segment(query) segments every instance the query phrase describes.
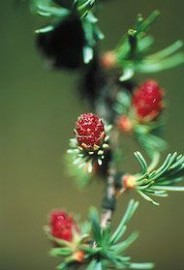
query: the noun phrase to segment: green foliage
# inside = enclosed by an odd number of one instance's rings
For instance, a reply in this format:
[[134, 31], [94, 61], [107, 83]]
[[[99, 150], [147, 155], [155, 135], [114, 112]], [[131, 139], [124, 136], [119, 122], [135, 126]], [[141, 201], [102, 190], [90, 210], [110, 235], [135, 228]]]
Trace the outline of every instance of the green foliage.
[[89, 218], [91, 222], [91, 233], [94, 240], [92, 247], [84, 248], [84, 251], [88, 252], [88, 256], [92, 259], [90, 263], [89, 268], [95, 265], [95, 270], [98, 264], [101, 270], [110, 269], [152, 269], [154, 264], [150, 263], [132, 263], [130, 257], [124, 254], [127, 248], [135, 241], [137, 237], [137, 233], [132, 233], [129, 237], [122, 241], [122, 239], [127, 229], [127, 225], [130, 220], [135, 212], [138, 206], [138, 202], [131, 200], [125, 213], [121, 220], [119, 225], [115, 231], [111, 234], [109, 226], [104, 229], [102, 229], [100, 224], [100, 220], [97, 213], [95, 209], [91, 209]]
[[90, 11], [94, 5], [97, 0], [74, 0], [74, 5], [76, 5], [76, 8], [79, 12], [81, 17], [83, 17], [87, 15]]
[[113, 107], [114, 107], [115, 112], [119, 115], [128, 115], [130, 110], [132, 101], [131, 100], [132, 98], [130, 93], [124, 89], [121, 89], [123, 90], [118, 92], [116, 97], [116, 101]]
[[[132, 263], [130, 257], [125, 255], [125, 252], [130, 245], [135, 241], [137, 237], [137, 233], [133, 233], [126, 239], [122, 240], [127, 229], [127, 225], [130, 220], [135, 212], [138, 206], [138, 202], [131, 200], [125, 213], [119, 225], [115, 231], [111, 234], [110, 227], [107, 227], [103, 229], [101, 228], [100, 219], [96, 209], [95, 208], [91, 208], [89, 216], [89, 223], [81, 224], [80, 228], [81, 232], [75, 238], [72, 242], [65, 241], [52, 237], [47, 228], [47, 233], [50, 240], [57, 244], [58, 247], [51, 248], [50, 254], [55, 257], [62, 257], [62, 263], [59, 264], [57, 268], [61, 270], [68, 269], [72, 264], [75, 269], [79, 269], [81, 266], [85, 266], [87, 270], [95, 270], [118, 269], [153, 269], [153, 263]], [[84, 260], [81, 262], [76, 261], [76, 257], [75, 255], [77, 251], [84, 252]]]
[[136, 175], [135, 174], [136, 184], [136, 190], [142, 197], [148, 201], [152, 202], [153, 204], [157, 205], [159, 204], [150, 197], [151, 196], [165, 197], [168, 195], [167, 191], [184, 191], [184, 186], [174, 186], [182, 181], [183, 181], [184, 171], [184, 155], [177, 155], [177, 153], [169, 154], [168, 155], [163, 163], [160, 167], [156, 168], [159, 159], [157, 155], [155, 157], [149, 167], [144, 158], [140, 152], [136, 152], [135, 155], [141, 166], [142, 172]]
[[88, 63], [93, 59], [94, 49], [96, 45], [97, 41], [103, 39], [103, 35], [97, 25], [97, 19], [92, 12], [93, 7], [96, 3], [96, 0], [73, 0], [73, 3], [70, 8], [63, 7], [58, 5], [54, 4], [52, 0], [30, 0], [30, 5], [31, 9], [34, 14], [38, 14], [45, 17], [50, 19], [50, 22], [47, 21], [47, 25], [36, 30], [36, 34], [48, 32], [53, 30], [57, 24], [72, 16], [80, 18], [83, 28], [84, 35], [85, 37], [86, 43], [83, 48], [83, 57], [84, 63]]
[[161, 152], [167, 149], [167, 142], [162, 138], [161, 137], [161, 129], [163, 124], [161, 119], [158, 120], [153, 122], [147, 123], [137, 124], [134, 130], [134, 135], [135, 139], [146, 152], [151, 158], [154, 156], [155, 152]]
[[179, 51], [183, 46], [183, 42], [179, 40], [167, 47], [160, 51], [153, 54], [147, 55], [150, 49], [154, 42], [153, 37], [147, 34], [147, 33], [152, 25], [158, 18], [160, 13], [156, 9], [148, 18], [144, 19], [142, 15], [138, 15], [137, 20], [134, 27], [128, 30], [128, 32], [124, 35], [119, 44], [114, 51], [117, 59], [118, 65], [122, 69], [123, 73], [119, 80], [125, 81], [133, 77], [135, 73], [153, 73], [172, 68], [184, 63], [184, 53]]
[[69, 153], [67, 153], [65, 157], [66, 169], [67, 169], [66, 173], [71, 177], [75, 179], [77, 185], [82, 188], [83, 187], [88, 184], [92, 176], [93, 175], [88, 172], [88, 165], [82, 165], [83, 164], [82, 160], [81, 162], [82, 168], [79, 163], [78, 165], [77, 162], [78, 164], [77, 153], [73, 152], [70, 155], [70, 150]]
[[57, 7], [54, 5], [52, 0], [31, 0], [30, 3], [31, 8], [32, 12], [36, 13], [42, 16], [49, 17], [55, 17], [61, 19], [63, 19], [70, 14], [70, 10], [66, 9], [68, 8], [61, 7]]
[[90, 12], [94, 5], [96, 1], [97, 0], [73, 0], [73, 4], [72, 4], [70, 9], [65, 7], [55, 5], [53, 0], [31, 0], [30, 3], [32, 11], [39, 14], [39, 15], [47, 17], [53, 16], [54, 17], [58, 17], [61, 19], [68, 15], [73, 13], [77, 13], [80, 17], [84, 17]]
[[70, 148], [67, 152], [67, 153], [72, 155], [73, 163], [77, 165], [79, 168], [83, 168], [86, 169], [86, 172], [91, 173], [95, 165], [100, 166], [102, 165], [104, 157], [105, 157], [105, 153], [108, 149], [109, 148], [108, 141], [109, 137], [107, 136], [106, 136], [102, 145], [99, 149], [92, 151], [85, 150], [85, 149], [79, 146], [77, 141], [76, 138], [70, 139], [70, 145], [69, 143]]

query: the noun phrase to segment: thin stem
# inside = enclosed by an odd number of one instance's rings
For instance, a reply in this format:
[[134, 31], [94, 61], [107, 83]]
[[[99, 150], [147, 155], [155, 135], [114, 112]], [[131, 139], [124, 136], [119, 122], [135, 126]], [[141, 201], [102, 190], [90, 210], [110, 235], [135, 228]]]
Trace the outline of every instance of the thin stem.
[[108, 224], [112, 223], [111, 222], [112, 216], [113, 211], [112, 210], [104, 209], [101, 216], [101, 228], [104, 229], [108, 226]]
[[112, 215], [115, 209], [116, 201], [115, 191], [114, 184], [114, 175], [112, 174], [108, 177], [107, 182], [106, 190], [105, 195], [105, 196], [102, 202], [102, 209], [103, 207], [101, 218], [101, 227], [104, 228], [105, 228], [111, 223]]

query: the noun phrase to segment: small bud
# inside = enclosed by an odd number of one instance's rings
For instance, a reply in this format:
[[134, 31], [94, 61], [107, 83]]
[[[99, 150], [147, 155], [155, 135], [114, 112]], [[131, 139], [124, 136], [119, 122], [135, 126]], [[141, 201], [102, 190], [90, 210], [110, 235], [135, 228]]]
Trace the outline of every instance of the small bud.
[[134, 93], [133, 96], [133, 102], [132, 100], [133, 105], [137, 118], [141, 121], [152, 121], [156, 119], [160, 114], [163, 108], [163, 98], [164, 92], [163, 90], [156, 81], [152, 80], [148, 80], [137, 88]]
[[73, 256], [73, 259], [76, 261], [80, 263], [83, 263], [84, 262], [85, 254], [83, 251], [79, 250], [75, 252]]
[[114, 52], [113, 51], [110, 51], [106, 52], [102, 55], [100, 60], [101, 66], [105, 69], [110, 69], [115, 67], [116, 65], [116, 56]]
[[105, 136], [104, 125], [103, 121], [97, 116], [91, 113], [87, 113], [80, 115], [76, 123], [76, 127], [75, 132], [76, 132], [76, 136], [79, 146], [86, 150], [91, 151], [97, 151], [103, 143], [104, 141]]
[[124, 190], [133, 189], [135, 188], [136, 184], [136, 180], [135, 176], [131, 175], [124, 175], [122, 180], [123, 182], [123, 186]]
[[73, 239], [73, 235], [74, 231], [78, 231], [78, 228], [75, 222], [74, 221], [72, 216], [68, 214], [64, 211], [58, 210], [51, 212], [50, 217], [50, 231], [51, 235], [59, 239], [71, 242]]
[[128, 117], [124, 115], [123, 115], [119, 117], [118, 117], [116, 121], [116, 124], [119, 130], [126, 133], [130, 133], [131, 132], [133, 128], [133, 124], [129, 117]]

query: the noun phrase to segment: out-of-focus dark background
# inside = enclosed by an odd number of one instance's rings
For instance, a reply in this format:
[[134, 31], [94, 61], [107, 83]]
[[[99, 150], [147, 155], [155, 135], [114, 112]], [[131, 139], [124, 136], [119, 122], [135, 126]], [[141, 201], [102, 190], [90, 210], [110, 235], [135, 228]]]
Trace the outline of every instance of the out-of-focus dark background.
[[[67, 72], [51, 72], [45, 69], [42, 61], [34, 45], [34, 29], [43, 24], [44, 20], [30, 14], [27, 1], [20, 5], [16, 5], [14, 0], [9, 0], [0, 2], [0, 270], [50, 270], [54, 268], [58, 260], [48, 257], [49, 244], [42, 230], [43, 225], [47, 222], [47, 215], [52, 208], [64, 208], [75, 213], [80, 213], [82, 218], [86, 217], [89, 205], [99, 206], [104, 186], [96, 181], [84, 190], [80, 191], [76, 188], [73, 181], [67, 176], [62, 157], [68, 147], [68, 140], [72, 135], [73, 124], [78, 115], [88, 109], [77, 96], [75, 88], [78, 76]], [[129, 249], [129, 253], [135, 261], [155, 261], [157, 270], [184, 270], [184, 193], [170, 194], [169, 198], [161, 199], [161, 207], [154, 207], [140, 199], [140, 207], [131, 223], [130, 230], [137, 229], [140, 233], [140, 237], [134, 245]], [[162, 15], [159, 21], [154, 26], [152, 32], [158, 40], [155, 49], [164, 46], [177, 39], [184, 39], [184, 2], [180, 0], [157, 1], [153, 0], [113, 0], [108, 2], [101, 11], [99, 23], [106, 36], [106, 40], [102, 42], [101, 49], [110, 49], [116, 44], [120, 37], [133, 22], [137, 13], [142, 13], [146, 16], [154, 9], [160, 9]], [[169, 111], [165, 136], [169, 143], [171, 151], [184, 152], [184, 67], [154, 75], [154, 76], [167, 91]], [[125, 154], [124, 165], [128, 170], [133, 170], [136, 165], [133, 155], [134, 146], [127, 142]], [[116, 225], [128, 201], [135, 194], [130, 194], [119, 202], [118, 211], [115, 220]]]

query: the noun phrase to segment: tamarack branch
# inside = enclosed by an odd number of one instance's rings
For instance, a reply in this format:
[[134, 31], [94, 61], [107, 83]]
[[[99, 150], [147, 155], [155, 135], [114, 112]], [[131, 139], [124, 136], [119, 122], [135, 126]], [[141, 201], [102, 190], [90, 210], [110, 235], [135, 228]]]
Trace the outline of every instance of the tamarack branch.
[[[138, 202], [131, 199], [125, 212], [116, 229], [112, 232], [111, 225], [118, 200], [121, 195], [126, 196], [127, 191], [135, 191], [144, 199], [154, 205], [160, 205], [153, 197], [166, 197], [170, 191], [184, 191], [184, 186], [177, 185], [183, 181], [184, 171], [184, 158], [182, 154], [172, 153], [168, 154], [160, 166], [160, 157], [164, 157], [162, 152], [168, 147], [167, 142], [161, 136], [166, 120], [164, 116], [167, 92], [154, 78], [138, 81], [139, 74], [151, 74], [179, 66], [184, 64], [183, 42], [179, 40], [155, 53], [150, 53], [154, 40], [150, 33], [152, 27], [160, 15], [159, 11], [154, 11], [146, 18], [139, 14], [134, 23], [121, 38], [116, 47], [107, 52], [100, 52], [97, 44], [105, 38], [98, 25], [97, 13], [100, 4], [105, 8], [105, 1], [85, 0], [50, 0], [46, 1], [38, 0], [29, 0], [32, 14], [45, 17], [46, 24], [35, 30], [37, 48], [44, 62], [54, 70], [67, 70], [71, 72], [80, 71], [81, 81], [79, 92], [84, 98], [92, 112], [83, 113], [78, 117], [74, 126], [74, 136], [70, 141], [66, 159], [66, 166], [70, 168], [70, 173], [76, 180], [80, 187], [85, 188], [96, 176], [104, 181], [105, 189], [102, 201], [101, 213], [94, 208], [90, 208], [88, 221], [80, 223], [74, 215], [62, 210], [51, 211], [49, 223], [45, 228], [46, 235], [51, 242], [52, 247], [50, 253], [53, 257], [61, 257], [61, 262], [56, 268], [61, 270], [78, 269], [84, 267], [89, 270], [124, 269], [152, 269], [154, 265], [148, 262], [133, 263], [131, 257], [126, 255], [127, 249], [137, 239], [137, 233], [132, 233], [128, 238], [124, 238], [128, 223], [132, 217], [138, 206]], [[140, 165], [140, 171], [136, 173], [126, 172], [123, 163], [123, 136], [128, 136], [137, 142], [146, 156], [137, 151], [134, 155]]]

